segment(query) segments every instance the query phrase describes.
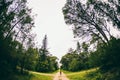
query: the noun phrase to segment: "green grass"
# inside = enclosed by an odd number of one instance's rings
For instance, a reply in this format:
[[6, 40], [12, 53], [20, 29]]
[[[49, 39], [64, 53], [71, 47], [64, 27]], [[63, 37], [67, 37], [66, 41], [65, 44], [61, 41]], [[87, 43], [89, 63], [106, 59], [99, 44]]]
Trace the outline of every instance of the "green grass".
[[49, 73], [43, 73], [33, 72], [29, 72], [33, 75], [32, 78], [29, 80], [53, 80], [54, 74], [53, 73], [49, 74], [51, 73], [47, 74]]
[[63, 71], [67, 76], [70, 80], [100, 80], [100, 79], [102, 75], [102, 74], [99, 73], [98, 68], [94, 68], [94, 69], [85, 70], [78, 72], [73, 72]]
[[23, 75], [15, 75], [14, 77], [15, 79], [13, 80], [53, 80], [53, 78], [56, 73], [55, 72], [53, 73], [41, 73], [37, 72], [29, 71], [29, 74]]

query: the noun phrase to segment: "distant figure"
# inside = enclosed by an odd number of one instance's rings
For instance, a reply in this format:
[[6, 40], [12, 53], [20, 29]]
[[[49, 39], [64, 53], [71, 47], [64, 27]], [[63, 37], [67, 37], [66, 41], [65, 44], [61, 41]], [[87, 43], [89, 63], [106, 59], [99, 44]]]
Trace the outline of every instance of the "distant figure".
[[60, 76], [62, 73], [60, 68], [60, 70]]

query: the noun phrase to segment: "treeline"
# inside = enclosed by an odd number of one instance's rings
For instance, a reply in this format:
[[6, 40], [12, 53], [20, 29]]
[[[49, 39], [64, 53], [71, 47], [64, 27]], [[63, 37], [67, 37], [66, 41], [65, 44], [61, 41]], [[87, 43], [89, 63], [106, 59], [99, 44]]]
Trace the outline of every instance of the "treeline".
[[[108, 0], [104, 1], [100, 0], [88, 0], [85, 2], [77, 0], [67, 0], [65, 5], [62, 10], [63, 10], [63, 13], [66, 24], [72, 25], [73, 33], [74, 33], [74, 37], [81, 38], [82, 38], [83, 41], [85, 37], [86, 41], [85, 44], [88, 44], [88, 52], [84, 51], [84, 47], [78, 54], [77, 49], [72, 51], [73, 52], [69, 52], [64, 56], [63, 56], [61, 61], [63, 69], [74, 71], [80, 70], [93, 67], [97, 67], [101, 68], [99, 70], [103, 75], [97, 79], [101, 80], [119, 80], [120, 74], [120, 68], [119, 70], [120, 64], [119, 65], [120, 55], [120, 38], [119, 34], [120, 24], [120, 1], [118, 0]], [[84, 44], [79, 40], [77, 41], [81, 43], [80, 45]], [[114, 36], [113, 34], [117, 34], [119, 36]], [[94, 49], [89, 49], [92, 47]], [[64, 62], [65, 59], [66, 61], [66, 63]], [[66, 65], [64, 64], [67, 64], [67, 67]], [[82, 59], [81, 57], [82, 55]], [[117, 31], [114, 31], [115, 30]]]
[[[21, 73], [21, 74], [25, 73], [26, 70], [30, 70], [46, 72], [55, 71], [57, 68], [57, 58], [54, 56], [50, 55], [49, 51], [48, 50], [41, 47], [42, 48], [35, 48], [34, 38], [35, 36], [31, 31], [34, 26], [34, 22], [33, 18], [34, 18], [31, 14], [31, 9], [28, 8], [26, 4], [28, 2], [25, 0], [0, 0], [0, 80], [14, 80], [13, 78], [14, 74]], [[44, 44], [42, 45], [46, 45], [48, 44]], [[45, 57], [44, 58], [44, 59], [41, 58]], [[47, 51], [47, 55], [46, 53]]]
[[[62, 63], [62, 64], [61, 68], [65, 70], [72, 71], [78, 71], [90, 68], [92, 66], [88, 64], [90, 63], [89, 62], [88, 58], [89, 54], [88, 49], [88, 44], [87, 44], [84, 42], [81, 47], [78, 41], [77, 43], [77, 49], [75, 50], [74, 51], [71, 47], [69, 50], [67, 54], [63, 56], [60, 62]], [[82, 48], [83, 50], [81, 53]]]
[[[109, 44], [107, 45], [102, 43], [98, 43], [96, 47], [96, 50], [95, 51], [84, 51], [85, 47], [84, 48], [80, 47], [75, 50], [74, 51], [71, 47], [67, 54], [63, 56], [60, 62], [61, 62], [62, 66], [60, 67], [64, 70], [71, 71], [76, 72], [74, 71], [79, 71], [88, 69], [97, 67], [99, 68], [99, 72], [96, 73], [100, 73], [104, 75], [96, 76], [99, 78], [97, 79], [104, 80], [106, 79], [111, 80], [119, 80], [120, 74], [119, 75], [120, 69], [120, 62], [119, 64], [120, 56], [120, 39], [112, 38], [113, 39], [109, 40]], [[84, 43], [81, 45], [85, 44], [86, 48], [86, 50], [88, 50], [87, 46], [88, 47], [89, 47], [87, 43]]]
[[52, 53], [51, 55], [47, 48], [47, 36], [46, 34], [43, 40], [43, 44], [41, 48], [39, 50], [38, 58], [36, 67], [36, 71], [41, 72], [52, 72], [58, 69], [58, 61], [57, 63], [58, 58], [54, 56], [52, 56]]
[[120, 66], [119, 61], [120, 53], [119, 55], [120, 47], [120, 39], [113, 38], [109, 41], [109, 45], [104, 44], [102, 43], [98, 43], [96, 47], [96, 50], [94, 51], [88, 51], [88, 49], [90, 45], [84, 42], [84, 44], [83, 42], [81, 47], [78, 41], [77, 45], [77, 49], [73, 50], [71, 47], [68, 52], [69, 53], [65, 53], [67, 54], [63, 56], [60, 62], [62, 63], [62, 64], [61, 68], [65, 70], [72, 71], [78, 71], [91, 68], [95, 67], [99, 67], [98, 66], [102, 69], [106, 71], [108, 71], [115, 68], [116, 69], [118, 70]]

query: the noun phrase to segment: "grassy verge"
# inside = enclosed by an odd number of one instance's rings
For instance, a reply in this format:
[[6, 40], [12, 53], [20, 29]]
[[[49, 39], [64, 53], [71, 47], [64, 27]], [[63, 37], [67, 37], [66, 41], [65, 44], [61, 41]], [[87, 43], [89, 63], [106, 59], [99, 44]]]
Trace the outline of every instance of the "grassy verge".
[[30, 80], [53, 80], [54, 74], [52, 72], [51, 74], [49, 73], [50, 74], [44, 73], [33, 72], [29, 72], [33, 75]]
[[37, 72], [29, 71], [29, 74], [21, 75], [16, 75], [14, 76], [14, 80], [53, 80], [53, 78], [55, 74], [56, 73], [41, 73]]
[[85, 70], [78, 72], [73, 72], [63, 71], [67, 76], [70, 80], [98, 80], [103, 76], [101, 75], [103, 74], [99, 73], [98, 68], [94, 68], [94, 69]]

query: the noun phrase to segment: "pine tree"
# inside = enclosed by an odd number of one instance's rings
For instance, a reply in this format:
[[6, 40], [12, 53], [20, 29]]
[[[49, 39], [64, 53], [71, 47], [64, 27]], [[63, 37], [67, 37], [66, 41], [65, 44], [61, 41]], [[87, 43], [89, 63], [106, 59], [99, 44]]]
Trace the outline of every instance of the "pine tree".
[[81, 51], [81, 47], [79, 42], [77, 42], [77, 46], [76, 49], [77, 53], [80, 53]]

